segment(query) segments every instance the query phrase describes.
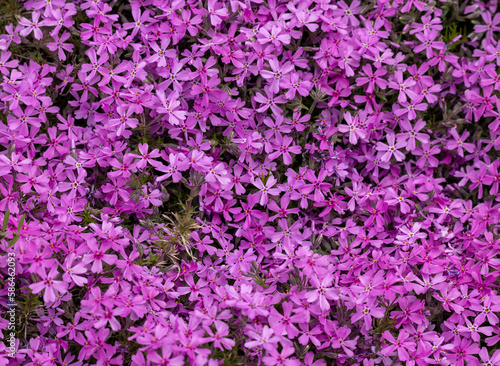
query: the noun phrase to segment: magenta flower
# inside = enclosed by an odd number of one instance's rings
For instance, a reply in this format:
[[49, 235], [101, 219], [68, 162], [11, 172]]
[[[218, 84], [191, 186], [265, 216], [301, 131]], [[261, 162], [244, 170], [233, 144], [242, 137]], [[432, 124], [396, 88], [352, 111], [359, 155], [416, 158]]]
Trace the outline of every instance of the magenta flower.
[[433, 146], [429, 143], [422, 143], [422, 147], [416, 147], [412, 154], [422, 157], [417, 160], [417, 165], [421, 170], [426, 166], [433, 167], [437, 167], [440, 161], [434, 156], [440, 153], [441, 151], [438, 146]]
[[75, 259], [75, 254], [70, 254], [61, 266], [64, 270], [63, 279], [66, 283], [74, 282], [78, 286], [82, 287], [88, 282], [87, 278], [81, 275], [86, 273], [87, 270], [82, 262], [78, 263], [74, 265], [73, 263]]
[[229, 13], [227, 9], [225, 8], [223, 4], [217, 2], [217, 0], [208, 0], [207, 7], [208, 12], [210, 17], [210, 21], [213, 26], [217, 26], [222, 23], [222, 21], [228, 17]]
[[482, 302], [478, 304], [473, 303], [470, 307], [470, 309], [476, 311], [480, 311], [479, 315], [477, 316], [475, 321], [481, 323], [486, 319], [488, 320], [490, 324], [495, 325], [499, 323], [499, 317], [494, 313], [498, 313], [500, 310], [500, 304], [495, 304], [491, 296], [486, 296]]
[[291, 39], [290, 35], [282, 33], [283, 29], [278, 26], [274, 25], [268, 28], [271, 29], [261, 28], [257, 35], [257, 39], [261, 44], [265, 44], [270, 42], [276, 46], [287, 45], [290, 43]]
[[472, 152], [474, 148], [474, 145], [470, 143], [465, 142], [467, 138], [470, 134], [468, 131], [464, 131], [462, 135], [460, 136], [456, 130], [457, 129], [451, 129], [450, 134], [452, 135], [453, 139], [454, 140], [448, 140], [446, 147], [447, 149], [451, 150], [456, 149], [459, 155], [462, 157], [464, 156], [464, 149], [469, 152]]
[[293, 70], [293, 66], [288, 62], [282, 65], [281, 66], [277, 59], [268, 60], [272, 70], [273, 71], [264, 70], [260, 71], [263, 78], [270, 80], [271, 84], [270, 83], [269, 90], [273, 93], [278, 93], [280, 89], [280, 84], [283, 84], [284, 79], [289, 72]]
[[366, 131], [362, 130], [359, 125], [358, 118], [357, 114], [353, 119], [349, 111], [344, 114], [344, 118], [347, 124], [348, 125], [339, 125], [338, 130], [343, 133], [349, 132], [349, 143], [356, 145], [359, 139], [365, 139], [366, 135]]
[[483, 11], [485, 12], [481, 12], [481, 16], [485, 24], [478, 24], [474, 26], [474, 31], [479, 33], [486, 32], [487, 32], [487, 37], [492, 38], [493, 36], [493, 32], [495, 31], [499, 31], [500, 29], [500, 15], [496, 13], [493, 19], [490, 11]]
[[456, 365], [462, 366], [466, 364], [472, 363], [476, 363], [477, 359], [474, 355], [479, 353], [480, 349], [478, 345], [464, 338], [463, 337], [460, 341], [454, 342], [455, 348], [449, 353], [448, 357], [451, 361], [456, 363]]
[[181, 294], [185, 294], [189, 293], [189, 301], [193, 301], [201, 295], [207, 295], [210, 293], [210, 289], [206, 287], [207, 282], [201, 279], [195, 283], [192, 276], [187, 276], [185, 280], [188, 285], [187, 287], [179, 287], [177, 291]]
[[132, 9], [132, 15], [134, 22], [127, 23], [123, 24], [123, 28], [129, 30], [127, 29], [132, 29], [132, 34], [130, 35], [134, 38], [139, 31], [145, 31], [147, 25], [155, 22], [155, 20], [150, 17], [151, 12], [148, 10], [141, 12], [141, 9], [134, 7]]
[[354, 75], [354, 71], [359, 65], [359, 61], [360, 57], [351, 45], [348, 45], [346, 49], [340, 49], [341, 56], [342, 56], [339, 63], [339, 67], [345, 71], [346, 76], [350, 77]]
[[435, 55], [434, 49], [441, 50], [445, 48], [445, 43], [441, 41], [435, 41], [439, 34], [436, 30], [431, 30], [422, 34], [417, 34], [416, 36], [422, 44], [415, 47], [414, 52], [419, 53], [425, 49], [427, 58], [429, 59]]
[[286, 102], [285, 96], [281, 95], [275, 97], [273, 92], [266, 86], [264, 89], [266, 96], [259, 93], [255, 97], [255, 101], [264, 105], [256, 110], [261, 113], [270, 108], [274, 114], [278, 116], [282, 113], [282, 109], [276, 105], [281, 104]]
[[288, 208], [289, 204], [290, 204], [291, 200], [288, 196], [282, 196], [280, 200], [280, 206], [274, 201], [270, 201], [268, 204], [268, 208], [272, 211], [277, 213], [277, 214], [269, 218], [269, 220], [273, 220], [277, 217], [286, 217], [290, 214], [297, 213], [300, 211], [298, 208]]
[[380, 142], [377, 143], [377, 150], [380, 151], [379, 156], [380, 160], [384, 162], [389, 162], [394, 155], [395, 161], [400, 161], [404, 159], [405, 155], [397, 149], [399, 149], [406, 145], [406, 141], [398, 139], [398, 141], [396, 144], [396, 136], [392, 133], [387, 134], [387, 144]]
[[395, 110], [395, 114], [399, 117], [404, 116], [406, 115], [409, 120], [414, 120], [417, 116], [416, 111], [423, 111], [427, 110], [428, 106], [426, 103], [420, 103], [421, 99], [417, 97], [417, 99], [413, 99], [409, 102], [401, 103], [401, 108]]
[[150, 47], [155, 52], [147, 58], [147, 61], [152, 62], [157, 62], [158, 67], [163, 67], [167, 65], [167, 58], [174, 58], [176, 55], [176, 49], [167, 49], [170, 44], [170, 39], [166, 37], [161, 40], [160, 47], [156, 42], [150, 43]]
[[53, 37], [55, 42], [51, 43], [47, 43], [47, 47], [52, 51], [58, 51], [58, 56], [61, 61], [65, 61], [66, 60], [66, 56], [64, 52], [65, 51], [69, 52], [73, 52], [73, 48], [74, 48], [73, 44], [69, 43], [64, 43], [64, 41], [68, 40], [70, 36], [71, 35], [67, 32], [63, 32], [63, 33], [60, 37], [54, 33]]
[[66, 293], [67, 289], [67, 285], [64, 281], [56, 280], [55, 279], [58, 275], [57, 267], [52, 267], [48, 273], [44, 270], [37, 273], [41, 276], [42, 281], [31, 284], [29, 287], [35, 295], [45, 289], [43, 298], [45, 302], [50, 303], [54, 303], [59, 296]]
[[276, 345], [278, 341], [278, 338], [274, 336], [274, 330], [265, 325], [259, 333], [254, 331], [249, 332], [249, 336], [251, 340], [248, 341], [243, 345], [247, 348], [252, 349], [256, 349], [257, 347], [261, 347], [272, 352], [272, 351], [276, 349]]
[[375, 71], [372, 70], [371, 66], [368, 64], [362, 67], [363, 71], [366, 76], [364, 77], [360, 77], [356, 79], [356, 85], [360, 86], [363, 85], [368, 84], [366, 91], [368, 93], [373, 93], [376, 84], [380, 89], [386, 89], [388, 83], [382, 76], [386, 75], [386, 71], [383, 67], [378, 69]]
[[277, 312], [275, 308], [271, 309], [269, 317], [269, 323], [271, 327], [276, 335], [281, 335], [285, 334], [292, 339], [296, 337], [300, 334], [299, 330], [292, 323], [300, 323], [305, 321], [305, 316], [302, 312], [298, 312], [294, 315], [292, 315], [293, 303], [289, 302], [283, 302], [283, 315]]
[[[333, 363], [363, 365], [498, 364], [500, 299], [498, 295], [500, 205], [498, 201], [500, 134], [500, 42], [500, 18], [494, 1], [470, 1], [463, 6], [417, 0], [279, 2], [256, 0], [201, 1], [133, 0], [129, 2], [44, 0], [7, 2], [14, 17], [3, 16], [4, 30], [0, 36], [0, 193], [0, 263], [6, 299], [29, 290], [30, 326], [15, 333], [19, 340], [0, 343], [0, 363], [26, 364], [171, 365], [218, 366], [236, 355], [245, 364], [319, 366]], [[473, 36], [466, 39], [459, 25], [455, 30], [452, 17], [474, 23]], [[0, 319], [0, 329], [9, 333], [9, 312]]]
[[205, 177], [206, 181], [211, 183], [218, 182], [223, 185], [225, 185], [229, 184], [230, 180], [227, 170], [225, 168], [223, 163], [220, 163], [210, 169]]
[[180, 172], [187, 170], [189, 163], [185, 155], [181, 153], [177, 154], [172, 153], [168, 155], [168, 159], [166, 159], [166, 154], [162, 150], [162, 157], [166, 160], [168, 160], [170, 164], [168, 166], [160, 165], [156, 166], [156, 169], [162, 172], [165, 172], [166, 174], [159, 176], [156, 180], [160, 182], [172, 176], [173, 182], [179, 182], [182, 178], [182, 173]]
[[308, 352], [305, 357], [304, 360], [304, 366], [326, 366], [325, 360], [321, 359], [314, 361], [314, 353], [312, 352]]
[[290, 146], [294, 140], [288, 136], [283, 137], [280, 135], [274, 140], [274, 148], [275, 152], [271, 153], [268, 157], [270, 160], [274, 160], [280, 156], [282, 156], [285, 165], [290, 165], [293, 161], [292, 157], [289, 153], [298, 154], [301, 152], [301, 147], [294, 144]]
[[61, 195], [60, 200], [60, 206], [55, 208], [55, 212], [58, 216], [58, 220], [64, 223], [69, 223], [73, 221], [77, 221], [78, 222], [82, 221], [82, 218], [75, 215], [78, 211], [79, 212], [83, 211], [84, 206], [86, 202], [84, 199], [79, 199], [75, 197], [74, 193], [70, 193]]
[[482, 347], [479, 353], [479, 355], [481, 359], [485, 365], [498, 366], [500, 365], [500, 351], [496, 350], [490, 358], [487, 347]]
[[162, 104], [162, 107], [158, 107], [157, 110], [158, 113], [163, 113], [167, 115], [167, 120], [174, 125], [178, 125], [182, 121], [186, 119], [187, 112], [179, 109], [180, 103], [178, 100], [179, 94], [176, 90], [169, 94], [168, 99], [165, 95], [164, 91], [158, 89], [157, 94]]
[[416, 140], [420, 141], [423, 145], [429, 142], [429, 135], [422, 133], [418, 132], [423, 129], [426, 125], [424, 121], [420, 119], [416, 123], [413, 127], [409, 122], [403, 119], [400, 123], [401, 127], [403, 131], [395, 136], [402, 141], [407, 141], [406, 150], [411, 151], [416, 148]]
[[370, 299], [368, 303], [362, 304], [356, 304], [356, 313], [352, 317], [352, 321], [356, 321], [363, 318], [364, 320], [365, 329], [368, 331], [372, 326], [372, 318], [382, 318], [385, 314], [385, 309], [381, 307], [377, 307], [375, 303], [376, 299]]
[[214, 325], [216, 329], [214, 333], [211, 328], [207, 327], [205, 328], [210, 336], [212, 341], [214, 342], [214, 346], [222, 350], [226, 349], [230, 350], [235, 346], [235, 341], [229, 338], [225, 337], [229, 335], [229, 326], [225, 323], [221, 321], [215, 321]]
[[96, 240], [91, 240], [87, 242], [87, 246], [89, 249], [89, 254], [85, 255], [83, 259], [83, 263], [86, 264], [92, 263], [91, 271], [94, 273], [101, 273], [103, 269], [103, 262], [104, 262], [110, 265], [115, 264], [118, 258], [115, 254], [105, 254], [111, 248], [111, 244], [104, 244], [98, 245]]
[[304, 80], [299, 73], [292, 72], [288, 80], [284, 79], [281, 83], [283, 87], [289, 89], [285, 95], [286, 98], [290, 100], [294, 98], [297, 93], [304, 97], [308, 96], [312, 87], [312, 83], [308, 80]]
[[43, 38], [43, 33], [39, 27], [46, 25], [44, 21], [39, 21], [40, 17], [40, 13], [33, 11], [32, 14], [32, 21], [29, 20], [23, 17], [19, 20], [19, 24], [25, 28], [18, 33], [24, 37], [28, 35], [33, 32], [35, 39], [39, 40]]
[[382, 338], [390, 342], [392, 344], [382, 349], [382, 353], [385, 355], [391, 354], [396, 350], [400, 361], [407, 361], [411, 358], [408, 352], [414, 352], [416, 348], [414, 341], [409, 340], [409, 334], [404, 330], [400, 330], [397, 340], [389, 331], [385, 331], [382, 336]]
[[9, 60], [11, 57], [12, 53], [8, 51], [6, 51], [0, 53], [0, 72], [2, 72], [2, 74], [7, 75], [9, 74], [9, 70], [6, 68], [14, 68], [18, 67], [20, 61], [16, 60]]
[[333, 274], [329, 274], [320, 279], [315, 275], [313, 275], [310, 281], [312, 286], [313, 286], [317, 289], [308, 292], [304, 295], [308, 302], [312, 303], [317, 301], [322, 311], [328, 311], [330, 308], [330, 304], [328, 300], [338, 300], [339, 298], [337, 291], [333, 288], [331, 286], [333, 283], [334, 278]]
[[269, 194], [274, 196], [280, 194], [280, 190], [277, 188], [272, 188], [278, 181], [271, 175], [267, 180], [265, 185], [260, 178], [255, 180], [252, 183], [260, 190], [256, 194], [256, 198], [260, 198], [259, 204], [263, 206], [267, 205]]
[[296, 358], [288, 358], [295, 353], [294, 347], [286, 345], [279, 353], [276, 348], [270, 349], [268, 352], [269, 356], [263, 357], [263, 361], [266, 366], [271, 366], [275, 365], [284, 366], [299, 366], [303, 364]]
[[127, 128], [136, 128], [138, 124], [138, 120], [135, 118], [129, 118], [134, 112], [131, 107], [127, 108], [120, 106], [117, 109], [118, 115], [119, 118], [109, 120], [109, 127], [116, 131], [117, 136], [130, 136], [130, 132], [125, 129]]

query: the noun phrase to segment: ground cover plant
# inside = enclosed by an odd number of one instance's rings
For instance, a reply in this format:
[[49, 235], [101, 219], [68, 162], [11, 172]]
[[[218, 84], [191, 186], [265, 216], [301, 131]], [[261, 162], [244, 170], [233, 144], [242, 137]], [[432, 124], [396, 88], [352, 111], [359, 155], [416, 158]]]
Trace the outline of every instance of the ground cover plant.
[[270, 365], [500, 365], [499, 225], [500, 143], [500, 13], [496, 1], [342, 0], [113, 0], [4, 0], [0, 1], [0, 265], [1, 275], [0, 365]]

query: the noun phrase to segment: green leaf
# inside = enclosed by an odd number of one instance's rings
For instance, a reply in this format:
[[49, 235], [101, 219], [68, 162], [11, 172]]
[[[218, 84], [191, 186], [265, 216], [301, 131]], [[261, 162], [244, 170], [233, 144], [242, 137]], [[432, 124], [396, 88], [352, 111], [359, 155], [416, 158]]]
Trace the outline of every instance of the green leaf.
[[10, 211], [8, 208], [4, 215], [2, 231], [5, 233], [8, 225], [8, 221], [10, 216]]
[[17, 231], [17, 233], [19, 233], [21, 229], [23, 224], [24, 224], [25, 218], [25, 214], [23, 214], [18, 224]]
[[17, 241], [18, 241], [20, 237], [19, 234], [15, 234], [8, 247], [9, 248], [10, 248], [15, 245]]

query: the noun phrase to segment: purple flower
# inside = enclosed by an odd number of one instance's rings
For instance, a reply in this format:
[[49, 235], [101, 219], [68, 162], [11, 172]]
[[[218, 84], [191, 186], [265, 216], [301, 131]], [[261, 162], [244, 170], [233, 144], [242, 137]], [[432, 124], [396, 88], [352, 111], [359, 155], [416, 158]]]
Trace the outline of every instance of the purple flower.
[[392, 344], [382, 349], [382, 354], [386, 355], [390, 354], [396, 350], [400, 361], [407, 361], [411, 358], [408, 352], [414, 352], [416, 348], [414, 341], [408, 340], [409, 334], [404, 330], [400, 330], [397, 340], [389, 331], [385, 331], [382, 336], [383, 338]]
[[32, 12], [32, 19], [31, 21], [23, 17], [19, 21], [20, 25], [24, 26], [24, 30], [21, 30], [19, 34], [24, 37], [28, 35], [33, 32], [35, 39], [39, 40], [43, 38], [43, 33], [40, 27], [45, 25], [45, 21], [39, 21], [40, 17], [40, 13], [36, 12]]
[[37, 294], [44, 290], [44, 294], [43, 298], [45, 302], [50, 303], [54, 303], [59, 295], [66, 293], [67, 285], [64, 281], [56, 280], [59, 274], [56, 267], [52, 267], [48, 273], [44, 270], [39, 272], [42, 281], [34, 283], [29, 286], [33, 293]]

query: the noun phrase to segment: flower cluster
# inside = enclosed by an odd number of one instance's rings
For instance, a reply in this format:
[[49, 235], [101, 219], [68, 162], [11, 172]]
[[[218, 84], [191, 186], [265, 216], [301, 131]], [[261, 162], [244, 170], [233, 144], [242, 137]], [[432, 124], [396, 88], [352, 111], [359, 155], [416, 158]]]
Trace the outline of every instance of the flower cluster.
[[259, 365], [272, 366], [381, 365], [500, 365], [500, 297], [498, 293], [500, 269], [500, 109], [500, 18], [496, 1], [358, 0], [41, 0], [5, 1], [1, 5], [0, 66], [0, 221], [0, 270], [6, 279], [11, 257], [15, 257], [17, 316], [15, 358], [8, 353], [6, 292], [2, 291], [0, 365]]

